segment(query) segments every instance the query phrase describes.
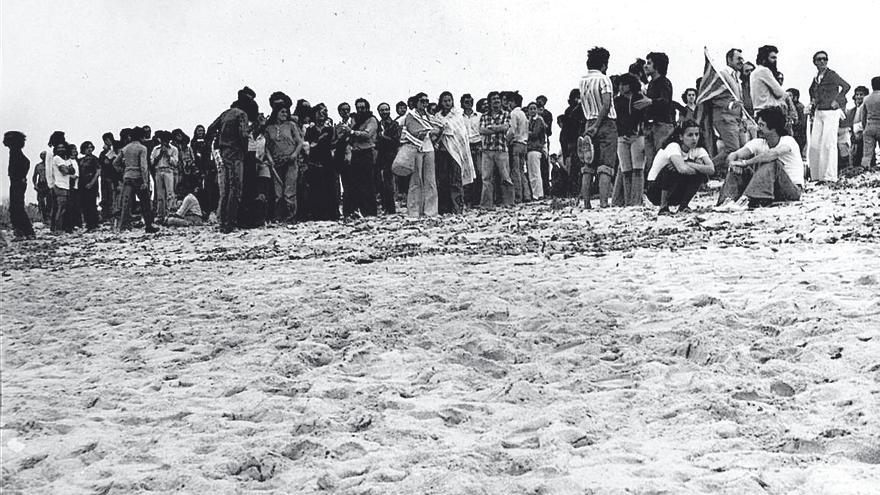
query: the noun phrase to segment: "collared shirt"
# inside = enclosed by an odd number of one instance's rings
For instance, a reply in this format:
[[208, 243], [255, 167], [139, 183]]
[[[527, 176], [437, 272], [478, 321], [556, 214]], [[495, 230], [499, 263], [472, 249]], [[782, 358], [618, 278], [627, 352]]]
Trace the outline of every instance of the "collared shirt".
[[267, 125], [264, 132], [267, 140], [267, 150], [275, 162], [279, 163], [285, 160], [291, 160], [295, 158], [294, 154], [299, 140], [299, 133], [295, 123], [290, 120]]
[[832, 110], [832, 102], [837, 101], [840, 108], [845, 108], [846, 104], [846, 99], [845, 94], [850, 90], [850, 85], [844, 80], [834, 71], [830, 69], [826, 69], [824, 73], [817, 75], [812, 82], [809, 90], [810, 98], [816, 101], [816, 110]]
[[742, 87], [736, 70], [726, 65], [719, 70], [719, 76], [727, 83], [733, 94], [726, 91], [712, 99], [712, 106], [718, 111], [724, 111], [735, 114], [738, 116], [742, 113], [738, 111], [734, 112], [732, 110], [734, 101], [738, 101], [742, 102]]
[[529, 138], [529, 126], [528, 119], [523, 111], [519, 106], [510, 111], [510, 127], [507, 134], [508, 139], [512, 142], [526, 144]]
[[366, 150], [374, 148], [378, 129], [378, 121], [375, 117], [371, 115], [362, 123], [353, 127], [353, 132], [350, 137], [350, 143], [353, 150]]
[[123, 168], [123, 179], [140, 179], [149, 180], [148, 166], [147, 149], [143, 144], [138, 141], [133, 141], [122, 148], [114, 160], [114, 167], [118, 168]]
[[[880, 90], [875, 90], [863, 100], [863, 103], [861, 107], [861, 122], [864, 129], [870, 124], [876, 126], [880, 126]], [[868, 153], [867, 149], [864, 153]]]
[[[594, 120], [598, 118], [602, 104], [602, 95], [606, 94], [613, 95], [613, 86], [609, 77], [598, 70], [591, 70], [581, 80], [579, 85], [581, 96], [581, 103], [584, 115], [587, 120]], [[608, 111], [607, 118], [612, 119], [616, 119], [616, 112], [612, 103]]]
[[674, 110], [672, 103], [673, 99], [673, 85], [666, 76], [657, 74], [649, 83], [645, 95], [653, 101], [646, 109], [645, 115], [648, 122], [661, 123], [675, 123]]
[[231, 148], [246, 151], [248, 138], [248, 118], [245, 112], [236, 108], [230, 108], [221, 113], [207, 129], [207, 136], [212, 139], [216, 134], [218, 137], [218, 144], [221, 149], [226, 148]]
[[[59, 156], [54, 156], [52, 162], [54, 178], [54, 187], [67, 190], [70, 189], [70, 182], [77, 177], [78, 167], [76, 160], [71, 158], [67, 159], [63, 159]], [[66, 170], [62, 170], [61, 167], [68, 167], [68, 166], [73, 168], [73, 173], [68, 174]]]
[[[171, 145], [166, 146], [160, 145], [155, 147], [151, 153], [150, 158], [151, 163], [156, 163], [156, 170], [171, 171], [176, 168], [179, 160], [178, 155], [178, 151], [176, 147]], [[163, 149], [167, 151], [160, 159], [159, 157]], [[156, 161], [158, 157], [158, 163]]]
[[750, 74], [750, 87], [752, 104], [755, 112], [762, 109], [770, 107], [779, 107], [785, 111], [785, 102], [784, 100], [785, 92], [776, 80], [771, 70], [764, 66], [759, 66]]
[[[482, 135], [483, 140], [482, 145], [484, 151], [502, 151], [506, 152], [508, 149], [505, 137], [506, 131], [501, 131], [490, 134]], [[480, 128], [485, 128], [489, 126], [493, 126], [506, 124], [510, 124], [510, 113], [505, 110], [501, 110], [497, 113], [487, 113], [481, 116], [480, 123]]]
[[546, 125], [543, 119], [540, 115], [536, 115], [536, 116], [528, 120], [528, 126], [527, 130], [528, 136], [527, 151], [543, 151], [545, 146], [547, 137], [546, 132]]
[[462, 114], [467, 124], [469, 133], [468, 138], [470, 144], [477, 144], [482, 142], [482, 137], [479, 132], [481, 115], [473, 110], [470, 115]]

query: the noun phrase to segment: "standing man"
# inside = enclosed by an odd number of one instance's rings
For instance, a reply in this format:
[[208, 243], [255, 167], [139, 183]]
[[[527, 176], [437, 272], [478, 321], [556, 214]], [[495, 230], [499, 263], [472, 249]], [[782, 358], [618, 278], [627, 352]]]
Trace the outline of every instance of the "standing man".
[[757, 125], [753, 123], [755, 114], [751, 96], [751, 73], [755, 70], [756, 66], [752, 63], [747, 61], [743, 63], [743, 68], [741, 74], [741, 83], [743, 102], [745, 112], [752, 119], [747, 119], [746, 123], [743, 130], [744, 135], [742, 140], [746, 141], [757, 138]]
[[510, 127], [507, 133], [507, 137], [509, 144], [509, 151], [510, 177], [514, 186], [514, 202], [518, 203], [532, 199], [527, 183], [524, 179], [523, 169], [526, 163], [528, 135], [528, 119], [521, 107], [522, 103], [522, 97], [517, 91], [507, 93], [507, 103], [510, 114]]
[[[374, 153], [379, 125], [378, 120], [370, 110], [370, 103], [365, 98], [358, 98], [355, 102], [356, 112], [353, 117], [353, 123], [349, 136], [352, 151], [350, 164], [351, 178], [350, 182], [354, 199], [353, 207], [358, 210], [363, 217], [376, 216], [377, 212], [374, 173], [375, 162]], [[352, 214], [353, 210], [345, 213]]]
[[353, 120], [351, 116], [351, 106], [346, 102], [342, 102], [337, 106], [337, 110], [340, 120], [335, 126], [334, 131], [335, 131], [333, 144], [334, 148], [334, 161], [340, 173], [342, 189], [342, 209], [344, 217], [352, 214], [356, 207], [354, 205], [354, 185], [352, 184], [351, 157], [350, 133], [353, 125]]
[[851, 138], [852, 148], [850, 166], [856, 167], [861, 165], [861, 160], [863, 153], [863, 139], [861, 126], [856, 127], [856, 116], [866, 97], [869, 93], [868, 89], [864, 86], [859, 86], [855, 88], [853, 98], [854, 106], [846, 111], [847, 120], [850, 125], [852, 134]]
[[796, 141], [804, 157], [807, 150], [806, 143], [806, 118], [804, 105], [799, 101], [800, 93], [796, 88], [789, 88], [785, 91], [791, 96], [791, 100], [794, 105], [797, 116], [797, 121], [792, 127], [792, 136]]
[[544, 120], [546, 137], [545, 144], [541, 159], [541, 165], [542, 187], [545, 195], [550, 195], [551, 191], [550, 180], [549, 145], [549, 141], [552, 131], [553, 116], [551, 112], [545, 108], [548, 100], [545, 95], [539, 95], [536, 99], [535, 103], [537, 103], [538, 115]]
[[98, 158], [99, 164], [101, 171], [100, 183], [101, 207], [101, 216], [104, 221], [108, 221], [118, 214], [118, 202], [119, 176], [112, 164], [117, 154], [117, 145], [113, 133], [107, 132], [102, 136], [103, 148]]
[[[396, 212], [394, 193], [394, 174], [390, 170], [397, 153], [400, 143], [401, 130], [399, 124], [390, 117], [390, 104], [382, 103], [377, 107], [380, 117], [376, 143], [377, 157], [377, 167], [380, 178], [380, 195], [383, 209], [386, 214], [392, 214]], [[404, 115], [406, 107], [404, 103]]]
[[45, 226], [50, 225], [51, 211], [49, 201], [49, 188], [47, 183], [45, 162], [46, 152], [42, 151], [40, 154], [40, 161], [35, 165], [32, 181], [37, 194], [38, 207], [40, 211], [42, 221]]
[[53, 195], [55, 199], [53, 231], [63, 231], [69, 233], [73, 231], [72, 209], [70, 204], [72, 196], [71, 186], [78, 174], [76, 159], [71, 157], [71, 150], [66, 143], [55, 144], [55, 151], [52, 160], [52, 170], [51, 175], [54, 180]]
[[497, 169], [501, 179], [502, 204], [511, 207], [514, 203], [514, 185], [510, 177], [509, 157], [506, 134], [510, 128], [510, 114], [502, 108], [501, 95], [496, 91], [492, 91], [486, 96], [490, 106], [488, 112], [482, 115], [480, 122], [480, 133], [483, 137], [481, 164], [482, 185], [481, 208], [489, 210], [494, 208], [494, 173]]
[[[595, 150], [592, 163], [584, 163], [582, 172], [581, 195], [585, 209], [591, 209], [590, 194], [593, 175], [598, 173], [599, 183], [600, 207], [606, 208], [612, 191], [612, 178], [616, 164], [617, 142], [616, 112], [612, 103], [614, 89], [610, 79], [606, 74], [610, 57], [609, 51], [602, 47], [594, 47], [588, 51], [587, 65], [588, 73], [580, 81], [581, 104], [586, 122], [584, 135], [591, 139]], [[668, 88], [669, 94], [665, 104], [661, 99], [659, 90], [654, 92], [658, 99], [655, 105], [659, 109], [666, 105], [666, 113], [671, 113], [671, 95], [672, 87], [670, 82]], [[651, 53], [648, 57], [650, 67], [652, 54], [664, 73], [668, 60], [665, 55]], [[641, 108], [652, 104], [649, 98], [648, 103]]]
[[785, 113], [785, 92], [776, 77], [777, 71], [778, 50], [775, 46], [766, 45], [759, 48], [756, 59], [757, 66], [750, 76], [750, 93], [754, 112], [771, 107], [777, 107]]
[[257, 103], [253, 99], [241, 97], [232, 104], [230, 108], [221, 113], [207, 129], [207, 139], [209, 143], [217, 135], [221, 161], [218, 168], [218, 180], [220, 184], [220, 204], [218, 208], [218, 218], [221, 233], [231, 233], [235, 228], [238, 222], [238, 208], [241, 197], [243, 167], [244, 158], [248, 145], [249, 123], [257, 121], [259, 111]]
[[838, 156], [838, 132], [841, 110], [846, 108], [846, 94], [851, 86], [834, 71], [828, 68], [828, 54], [824, 51], [818, 51], [813, 56], [813, 62], [817, 69], [817, 75], [813, 80], [809, 89], [811, 101], [811, 112], [813, 116], [813, 125], [808, 155], [808, 161], [812, 180], [822, 182], [837, 180]]
[[160, 224], [174, 208], [174, 195], [175, 187], [174, 172], [177, 167], [179, 159], [178, 149], [170, 144], [170, 133], [164, 130], [156, 132], [156, 138], [159, 143], [151, 152], [150, 161], [155, 172], [156, 208]]
[[4, 134], [3, 143], [9, 150], [8, 174], [10, 179], [9, 204], [10, 221], [13, 227], [15, 239], [35, 239], [35, 234], [25, 208], [24, 200], [27, 184], [27, 178], [30, 166], [30, 162], [22, 151], [27, 137], [19, 131], [9, 131]]
[[633, 108], [645, 111], [645, 124], [644, 128], [645, 142], [645, 171], [646, 177], [649, 172], [655, 156], [673, 132], [675, 119], [675, 111], [673, 105], [673, 85], [666, 76], [669, 62], [668, 56], [662, 52], [651, 52], [646, 57], [645, 72], [650, 79], [646, 93], [646, 98], [633, 102]]
[[290, 119], [290, 110], [289, 99], [284, 96], [270, 100], [273, 109], [265, 129], [266, 141], [266, 150], [273, 164], [277, 175], [280, 180], [275, 180], [273, 189], [275, 201], [274, 208], [274, 219], [279, 222], [293, 222], [297, 213], [299, 200], [297, 193], [300, 177], [299, 162], [297, 158], [303, 146], [303, 140], [296, 123]]
[[481, 150], [482, 138], [480, 134], [480, 120], [481, 116], [478, 112], [474, 111], [474, 100], [470, 93], [465, 93], [460, 97], [460, 102], [464, 119], [468, 129], [468, 137], [473, 166], [477, 169], [472, 183], [464, 186], [465, 194], [465, 204], [474, 207], [479, 206], [482, 189], [481, 168]]
[[527, 173], [528, 185], [533, 199], [538, 200], [542, 199], [545, 194], [543, 186], [543, 181], [541, 164], [544, 157], [547, 141], [546, 126], [543, 118], [540, 114], [536, 102], [527, 105], [529, 121], [528, 136], [527, 165]]
[[144, 132], [142, 128], [134, 127], [130, 133], [131, 141], [122, 148], [114, 160], [113, 165], [117, 170], [123, 170], [122, 175], [123, 186], [120, 216], [118, 220], [118, 228], [121, 232], [127, 228], [131, 220], [131, 215], [135, 194], [142, 205], [141, 211], [147, 233], [155, 233], [158, 229], [152, 225], [153, 217], [150, 206], [149, 171], [147, 149], [142, 143]]
[[727, 155], [732, 152], [741, 148], [746, 143], [742, 139], [742, 128], [743, 98], [739, 75], [744, 65], [744, 59], [741, 49], [733, 48], [726, 53], [726, 66], [719, 69], [719, 75], [727, 84], [734, 94], [726, 91], [715, 97], [711, 101], [712, 124], [723, 142], [725, 151], [717, 154], [712, 160], [716, 171], [726, 177]]
[[870, 168], [872, 161], [876, 155], [875, 149], [880, 143], [880, 76], [871, 78], [872, 93], [866, 97], [860, 109], [858, 121], [862, 130], [863, 148], [861, 166], [866, 169]]
[[565, 197], [579, 197], [580, 193], [582, 164], [577, 152], [577, 144], [578, 138], [585, 126], [585, 122], [579, 89], [575, 88], [570, 91], [568, 99], [568, 106], [561, 118], [559, 138], [563, 157], [563, 167], [565, 183], [559, 187], [560, 194]]
[[81, 144], [80, 150], [83, 156], [79, 163], [80, 175], [78, 182], [82, 215], [84, 218], [85, 226], [88, 231], [96, 230], [99, 224], [99, 219], [97, 211], [97, 201], [99, 193], [99, 180], [102, 172], [101, 165], [97, 157], [93, 154], [95, 148], [91, 141], [86, 141]]

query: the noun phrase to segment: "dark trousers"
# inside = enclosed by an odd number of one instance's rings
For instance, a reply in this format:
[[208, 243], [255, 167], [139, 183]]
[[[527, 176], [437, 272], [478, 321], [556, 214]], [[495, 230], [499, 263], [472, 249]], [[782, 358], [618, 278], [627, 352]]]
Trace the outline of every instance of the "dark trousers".
[[27, 178], [15, 179], [10, 178], [11, 181], [10, 186], [9, 210], [10, 218], [15, 237], [23, 237], [34, 236], [34, 231], [26, 210], [24, 200], [27, 184]]
[[377, 157], [377, 164], [376, 168], [377, 174], [377, 183], [381, 200], [382, 207], [385, 213], [396, 213], [396, 208], [394, 194], [394, 175], [391, 170], [392, 165], [396, 154], [396, 150], [392, 152], [379, 153]]
[[481, 143], [470, 143], [470, 149], [472, 160], [475, 170], [474, 178], [472, 183], [464, 186], [465, 200], [467, 204], [473, 207], [478, 207], [480, 204], [482, 192], [482, 185], [481, 168], [482, 158]]
[[219, 184], [217, 170], [210, 169], [204, 174], [202, 190], [199, 198], [200, 202], [200, 206], [203, 212], [204, 217], [207, 218], [210, 213], [216, 211], [219, 203]]
[[150, 191], [149, 187], [142, 187], [145, 181], [141, 178], [134, 179], [130, 178], [123, 181], [122, 198], [121, 210], [119, 224], [119, 229], [123, 230], [129, 227], [132, 217], [132, 210], [136, 197], [141, 205], [141, 211], [146, 229], [152, 226], [153, 218], [152, 209], [149, 207], [150, 203]]
[[73, 222], [71, 221], [70, 200], [70, 191], [66, 189], [62, 189], [56, 186], [53, 191], [54, 202], [53, 213], [53, 231], [73, 232]]
[[82, 215], [83, 220], [87, 229], [95, 229], [99, 224], [99, 218], [97, 208], [98, 189], [97, 185], [91, 189], [81, 189], [79, 192], [79, 196]]
[[376, 216], [377, 208], [374, 183], [374, 159], [373, 148], [364, 150], [352, 150], [351, 162], [348, 168], [347, 175], [348, 183], [345, 187], [345, 196], [343, 206], [343, 213], [347, 216], [353, 214], [356, 209], [364, 216]]
[[310, 163], [304, 176], [304, 180], [308, 183], [310, 193], [307, 207], [310, 213], [310, 219], [319, 221], [338, 220], [339, 216], [339, 201], [338, 190], [339, 176], [329, 164], [312, 163]]
[[37, 189], [37, 202], [43, 223], [48, 226], [51, 222], [51, 195], [47, 187], [46, 189]]
[[76, 181], [71, 181], [71, 186], [69, 190], [68, 202], [69, 216], [72, 226], [81, 228], [83, 225], [83, 221], [81, 203], [80, 192], [76, 184]]
[[649, 184], [646, 194], [649, 200], [656, 205], [661, 205], [661, 199], [663, 191], [667, 193], [667, 206], [673, 206], [686, 207], [699, 189], [701, 184], [705, 183], [708, 179], [707, 175], [701, 174], [685, 175], [680, 173], [670, 164], [663, 169], [658, 175], [656, 180]]
[[568, 180], [567, 187], [563, 188], [567, 191], [567, 196], [576, 198], [580, 196], [581, 189], [582, 171], [583, 165], [577, 152], [577, 141], [566, 143], [566, 154], [564, 159], [568, 162]]
[[222, 162], [218, 176], [218, 180], [220, 188], [220, 196], [218, 208], [218, 218], [221, 229], [228, 230], [235, 228], [238, 220], [238, 212], [241, 199], [242, 181], [244, 162], [244, 151], [234, 148], [226, 148], [221, 150]]
[[542, 153], [540, 165], [541, 176], [542, 182], [542, 187], [544, 192], [546, 196], [552, 195], [552, 191], [550, 181], [550, 171], [549, 158], [546, 153]]
[[435, 154], [435, 159], [436, 179], [438, 195], [438, 214], [447, 214], [451, 213], [456, 214], [461, 213], [463, 209], [463, 190], [460, 166], [446, 150], [437, 150]]
[[100, 192], [101, 198], [100, 204], [101, 208], [101, 217], [105, 220], [109, 220], [118, 212], [114, 211], [114, 205], [116, 197], [117, 181], [103, 176], [100, 180], [101, 194]]

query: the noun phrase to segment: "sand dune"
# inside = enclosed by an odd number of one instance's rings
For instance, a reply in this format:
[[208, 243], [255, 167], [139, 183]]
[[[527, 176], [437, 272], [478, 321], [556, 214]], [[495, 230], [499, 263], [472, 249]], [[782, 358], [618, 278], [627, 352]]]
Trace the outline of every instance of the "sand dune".
[[341, 224], [315, 223], [222, 236], [208, 228], [163, 232], [158, 235], [95, 233], [11, 244], [2, 257], [2, 488], [4, 493], [410, 493], [461, 494], [560, 493], [869, 494], [880, 484], [880, 183], [876, 174], [847, 181], [846, 187], [817, 188], [800, 204], [735, 214], [705, 212], [657, 219], [651, 208], [583, 212], [547, 202], [499, 212], [416, 222], [397, 217]]

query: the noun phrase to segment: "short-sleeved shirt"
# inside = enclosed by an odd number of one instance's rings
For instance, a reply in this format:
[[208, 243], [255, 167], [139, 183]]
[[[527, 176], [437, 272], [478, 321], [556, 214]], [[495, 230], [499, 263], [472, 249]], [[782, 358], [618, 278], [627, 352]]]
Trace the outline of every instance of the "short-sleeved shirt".
[[[799, 146], [792, 136], [782, 136], [776, 147], [787, 146], [788, 150], [781, 154], [778, 159], [782, 164], [785, 171], [794, 185], [804, 185], [804, 166]], [[756, 138], [746, 143], [745, 147], [755, 156], [771, 149], [765, 139], [761, 138]]]
[[693, 162], [695, 163], [704, 157], [709, 159], [709, 154], [704, 148], [700, 147], [692, 148], [685, 154], [681, 148], [680, 144], [673, 142], [656, 154], [652, 164], [647, 180], [651, 181], [655, 180], [661, 171], [670, 163], [673, 156], [681, 156], [685, 162]]
[[[583, 108], [585, 118], [588, 120], [593, 120], [598, 118], [602, 104], [601, 98], [603, 94], [613, 95], [613, 86], [609, 77], [598, 70], [589, 70], [586, 76], [581, 79], [579, 86], [581, 94], [581, 104]], [[612, 103], [606, 117], [612, 119], [616, 119], [616, 112]]]
[[[483, 135], [483, 151], [508, 151], [508, 149], [505, 137], [506, 131], [501, 131], [487, 135]], [[487, 113], [481, 116], [480, 122], [480, 126], [484, 127], [507, 124], [510, 124], [510, 113], [502, 109], [498, 114]]]

